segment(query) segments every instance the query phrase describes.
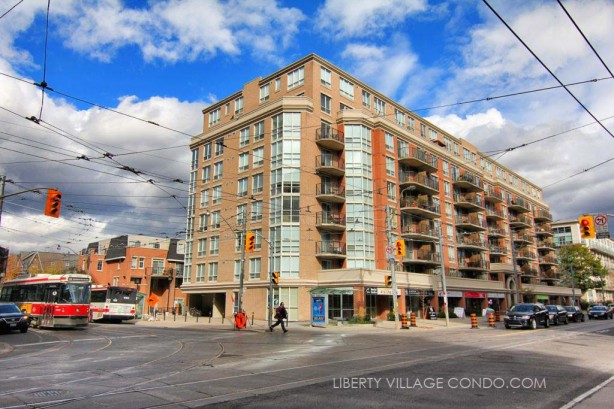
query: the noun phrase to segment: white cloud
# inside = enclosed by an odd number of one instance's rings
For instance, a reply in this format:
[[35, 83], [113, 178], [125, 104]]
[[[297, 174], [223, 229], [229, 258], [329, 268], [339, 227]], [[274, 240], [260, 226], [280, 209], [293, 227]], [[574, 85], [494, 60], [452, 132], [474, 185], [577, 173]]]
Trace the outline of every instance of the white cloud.
[[328, 0], [319, 9], [316, 17], [317, 25], [322, 33], [332, 36], [365, 38], [370, 37], [382, 37], [384, 29], [402, 23], [411, 15], [425, 11], [427, 7], [427, 0], [396, 0], [384, 1], [362, 0]]
[[435, 115], [425, 118], [442, 128], [456, 136], [462, 138], [466, 138], [475, 127], [485, 127], [494, 131], [502, 128], [506, 122], [502, 115], [498, 110], [492, 108], [483, 113], [471, 114], [464, 119], [454, 114], [443, 116]]

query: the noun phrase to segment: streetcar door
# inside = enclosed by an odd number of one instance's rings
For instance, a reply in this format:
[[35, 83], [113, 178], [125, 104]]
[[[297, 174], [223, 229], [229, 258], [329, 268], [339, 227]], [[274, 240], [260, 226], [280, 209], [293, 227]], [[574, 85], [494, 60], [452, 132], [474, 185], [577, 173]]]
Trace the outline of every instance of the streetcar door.
[[59, 285], [48, 285], [45, 289], [43, 296], [43, 308], [40, 325], [42, 327], [53, 327], [54, 309], [56, 304], [60, 293], [60, 289]]

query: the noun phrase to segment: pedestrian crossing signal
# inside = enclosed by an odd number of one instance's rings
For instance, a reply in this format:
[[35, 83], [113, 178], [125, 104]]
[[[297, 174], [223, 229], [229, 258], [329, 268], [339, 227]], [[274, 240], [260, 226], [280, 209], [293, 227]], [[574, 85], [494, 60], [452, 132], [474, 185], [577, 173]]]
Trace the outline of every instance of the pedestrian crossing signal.
[[273, 272], [272, 275], [271, 280], [273, 284], [278, 285], [279, 283], [280, 273], [278, 272]]
[[385, 278], [385, 285], [386, 287], [390, 287], [392, 284], [392, 276], [390, 275], [386, 275]]

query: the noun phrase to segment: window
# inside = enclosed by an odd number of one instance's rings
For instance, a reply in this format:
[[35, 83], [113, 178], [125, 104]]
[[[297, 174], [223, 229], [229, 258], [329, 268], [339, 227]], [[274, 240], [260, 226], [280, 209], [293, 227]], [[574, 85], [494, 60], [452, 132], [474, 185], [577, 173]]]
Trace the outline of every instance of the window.
[[444, 181], [444, 192], [445, 196], [450, 197], [451, 197], [451, 187], [449, 182], [448, 181]]
[[374, 97], [374, 111], [380, 115], [385, 115], [386, 107], [386, 106], [385, 102], [376, 97]]
[[405, 125], [405, 116], [403, 112], [396, 109], [395, 110], [395, 120], [397, 124], [404, 127]]
[[229, 113], [230, 107], [230, 103], [226, 103], [225, 106], [225, 115], [228, 115]]
[[242, 226], [245, 222], [247, 218], [247, 204], [242, 204], [237, 206], [237, 223]]
[[321, 67], [321, 83], [329, 88], [331, 87], [332, 79], [331, 81], [332, 76], [331, 71], [325, 68], [326, 67]]
[[388, 181], [387, 184], [387, 195], [388, 199], [395, 201], [396, 201], [396, 185], [392, 182]]
[[328, 96], [324, 94], [321, 94], [321, 110], [326, 113], [330, 114], [331, 112], [331, 98]]
[[263, 174], [261, 173], [259, 174], [253, 175], [252, 184], [252, 192], [253, 194], [260, 193], [263, 191]]
[[386, 150], [390, 151], [394, 151], [394, 136], [391, 134], [387, 132], [385, 134], [385, 144]]
[[211, 255], [215, 255], [219, 254], [219, 236], [215, 236], [210, 238], [210, 253]]
[[395, 174], [395, 162], [394, 158], [388, 157], [387, 155], [386, 160], [386, 171], [387, 175], [392, 176], [396, 175]]
[[144, 269], [145, 267], [145, 259], [146, 258], [142, 257], [140, 258], [139, 259], [139, 269]]
[[262, 220], [263, 212], [263, 202], [261, 201], [253, 201], [252, 204], [252, 213], [251, 220], [254, 221], [258, 221]]
[[415, 131], [415, 123], [414, 118], [410, 117], [408, 117], [407, 120], [407, 128], [412, 131]]
[[246, 177], [238, 180], [238, 191], [237, 193], [238, 197], [243, 197], [247, 196], [248, 192], [248, 178]]
[[211, 159], [212, 155], [212, 145], [209, 141], [209, 143], [205, 144], [203, 148], [203, 159], [206, 160]]
[[343, 96], [352, 100], [354, 99], [354, 85], [350, 82], [344, 79], [345, 78], [340, 78], [340, 94]]
[[218, 156], [223, 154], [224, 152], [224, 139], [222, 138], [220, 138], [216, 140], [215, 145], [215, 155]]
[[209, 182], [211, 179], [211, 167], [209, 166], [205, 166], [202, 170], [202, 182]]
[[218, 263], [216, 262], [210, 262], [208, 266], [208, 281], [217, 281], [218, 277]]
[[200, 257], [206, 256], [207, 252], [207, 239], [205, 238], [198, 240], [198, 251], [197, 256]]
[[260, 87], [260, 102], [263, 102], [268, 100], [270, 95], [270, 84], [267, 84]]
[[362, 92], [362, 102], [363, 106], [370, 109], [371, 107], [371, 94], [364, 90]]
[[442, 166], [443, 174], [447, 176], [449, 176], [449, 165], [447, 161], [443, 160], [442, 162]]
[[259, 258], [249, 259], [249, 278], [252, 279], [259, 279], [261, 274], [261, 259]]
[[288, 90], [292, 89], [301, 85], [304, 83], [304, 67], [301, 67], [289, 73], [287, 77], [288, 86]]
[[249, 152], [239, 153], [239, 172], [241, 172], [245, 171], [249, 169]]
[[220, 228], [220, 224], [221, 216], [220, 211], [214, 211], [211, 215], [211, 224], [212, 228], [218, 229]]
[[455, 142], [454, 141], [453, 146], [454, 155], [459, 156], [459, 144]]
[[200, 206], [201, 208], [206, 207], [209, 203], [210, 194], [210, 190], [208, 189], [206, 189], [201, 191], [201, 195]]
[[214, 180], [218, 180], [222, 178], [223, 176], [223, 161], [222, 163], [221, 161], [214, 164], [214, 175], [213, 173]]
[[281, 80], [280, 78], [276, 78], [274, 83], [275, 91], [276, 92], [280, 91], [281, 87]]
[[430, 140], [437, 140], [438, 136], [437, 131], [431, 128], [429, 128], [429, 136]]
[[254, 148], [252, 155], [253, 165], [254, 168], [260, 167], [263, 165], [264, 159], [264, 147]]
[[446, 216], [451, 217], [452, 215], [452, 204], [449, 202], [445, 202], [445, 208]]
[[205, 264], [198, 264], [197, 267], [196, 282], [202, 282], [204, 281], [205, 269]]
[[463, 156], [465, 161], [469, 162], [471, 157], [470, 152], [467, 148], [463, 148]]
[[221, 110], [222, 109], [218, 108], [209, 113], [209, 125], [210, 127], [220, 122], [221, 118]]
[[254, 126], [254, 141], [264, 140], [264, 121], [262, 121], [257, 123]]
[[208, 228], [209, 221], [210, 215], [208, 213], [200, 215], [199, 226], [199, 231], [206, 231]]
[[131, 264], [131, 269], [136, 269], [137, 267], [138, 257], [132, 257]]
[[222, 187], [221, 185], [219, 186], [215, 186], [213, 187], [212, 202], [213, 204], [217, 204], [221, 202], [222, 198]]
[[426, 126], [425, 124], [421, 124], [420, 127], [420, 136], [422, 137], [426, 137]]
[[249, 127], [248, 127], [240, 130], [240, 146], [242, 147], [248, 145], [250, 141]]
[[240, 97], [236, 99], [235, 100], [234, 102], [235, 108], [234, 110], [235, 114], [239, 114], [243, 112], [243, 97]]
[[[235, 260], [234, 265], [234, 280], [239, 281], [240, 279], [241, 272], [242, 268], [242, 265], [241, 260]], [[240, 243], [237, 243], [237, 251], [240, 251], [239, 246], [240, 248]]]
[[346, 105], [342, 103], [340, 103], [340, 110], [343, 110], [352, 109], [351, 107]]

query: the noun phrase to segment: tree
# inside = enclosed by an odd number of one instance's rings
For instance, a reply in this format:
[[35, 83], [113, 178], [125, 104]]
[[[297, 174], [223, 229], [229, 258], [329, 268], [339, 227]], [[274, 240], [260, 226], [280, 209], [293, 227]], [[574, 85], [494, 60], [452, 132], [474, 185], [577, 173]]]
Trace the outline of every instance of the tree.
[[572, 244], [560, 248], [558, 252], [559, 269], [564, 273], [562, 281], [567, 285], [571, 285], [571, 271], [573, 268], [574, 284], [584, 292], [590, 289], [601, 288], [605, 285], [605, 281], [608, 271], [597, 257], [592, 254], [588, 248], [580, 244]]

